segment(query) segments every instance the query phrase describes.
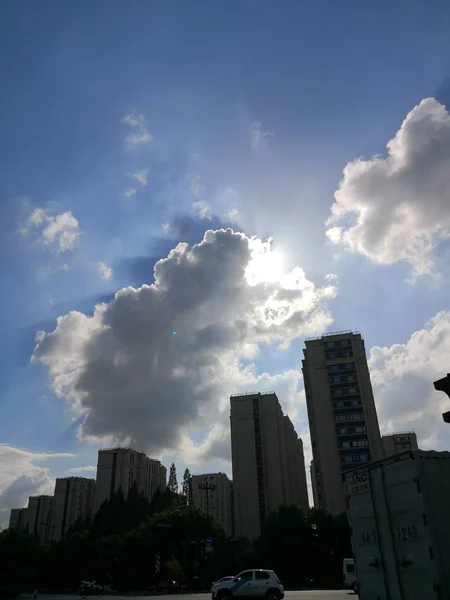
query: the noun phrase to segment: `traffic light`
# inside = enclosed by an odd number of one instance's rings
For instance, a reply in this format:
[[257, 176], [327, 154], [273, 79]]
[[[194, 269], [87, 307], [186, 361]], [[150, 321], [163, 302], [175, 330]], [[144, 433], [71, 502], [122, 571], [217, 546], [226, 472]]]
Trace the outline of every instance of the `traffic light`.
[[[450, 397], [450, 374], [447, 374], [447, 376], [441, 379], [434, 382], [434, 386], [437, 391], [441, 391], [445, 393]], [[445, 423], [450, 423], [450, 411], [442, 414]]]

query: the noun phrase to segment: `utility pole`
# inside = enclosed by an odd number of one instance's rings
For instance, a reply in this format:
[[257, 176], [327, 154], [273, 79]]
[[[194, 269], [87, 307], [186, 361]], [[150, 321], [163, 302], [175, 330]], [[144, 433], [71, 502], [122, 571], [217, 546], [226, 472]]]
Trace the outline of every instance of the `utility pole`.
[[208, 517], [209, 515], [209, 492], [215, 490], [217, 485], [213, 484], [208, 484], [207, 478], [204, 479], [204, 484], [199, 484], [197, 489], [205, 491], [206, 497], [206, 510]]
[[[450, 399], [450, 372], [447, 376], [441, 379], [434, 382], [434, 387], [437, 391], [441, 391], [447, 394]], [[444, 422], [450, 423], [450, 411], [449, 411], [442, 414]]]

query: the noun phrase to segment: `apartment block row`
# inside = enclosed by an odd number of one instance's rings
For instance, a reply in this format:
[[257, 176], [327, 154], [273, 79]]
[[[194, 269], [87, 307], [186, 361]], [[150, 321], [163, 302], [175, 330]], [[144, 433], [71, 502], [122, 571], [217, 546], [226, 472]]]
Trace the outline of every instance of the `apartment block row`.
[[150, 500], [158, 490], [164, 491], [166, 484], [167, 470], [160, 462], [129, 448], [113, 448], [98, 451], [97, 478], [71, 477], [57, 478], [53, 495], [43, 495], [30, 497], [26, 508], [16, 508], [11, 510], [9, 528], [29, 532], [44, 541], [57, 541], [66, 534], [69, 528], [77, 522], [92, 518], [104, 501], [110, 499], [120, 487], [126, 497], [133, 483], [137, 484], [138, 491], [142, 493]]
[[[309, 465], [314, 505], [334, 514], [345, 512], [346, 504], [341, 474], [347, 470], [418, 447], [416, 433], [402, 432], [381, 436], [363, 338], [358, 332], [344, 331], [306, 340], [302, 366], [313, 459]], [[193, 504], [215, 518], [229, 535], [254, 539], [260, 536], [267, 513], [283, 505], [297, 504], [306, 514], [309, 508], [303, 441], [299, 438], [289, 417], [285, 415], [275, 393], [252, 392], [230, 396], [230, 426], [233, 481], [221, 472], [194, 475], [191, 480]], [[126, 497], [133, 483], [149, 499], [166, 487], [167, 470], [160, 462], [129, 448], [113, 448], [98, 451], [97, 479], [74, 477], [56, 479], [55, 495], [31, 497], [27, 508], [11, 510], [10, 528], [26, 529], [43, 539], [58, 540], [76, 520], [91, 517], [120, 487]]]

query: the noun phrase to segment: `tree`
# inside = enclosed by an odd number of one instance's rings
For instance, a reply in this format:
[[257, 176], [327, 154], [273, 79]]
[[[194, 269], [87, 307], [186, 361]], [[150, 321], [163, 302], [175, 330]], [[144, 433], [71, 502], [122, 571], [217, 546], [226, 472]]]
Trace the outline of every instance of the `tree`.
[[187, 467], [183, 476], [182, 491], [182, 495], [185, 500], [186, 505], [192, 505], [192, 480], [191, 473]]
[[168, 487], [170, 491], [176, 494], [178, 494], [178, 484], [177, 477], [176, 468], [174, 463], [172, 463], [169, 474]]
[[268, 513], [261, 536], [257, 542], [255, 548], [261, 564], [271, 564], [283, 582], [292, 585], [305, 584], [308, 576], [311, 542], [311, 533], [305, 518], [300, 508], [295, 505], [281, 505], [278, 509]]

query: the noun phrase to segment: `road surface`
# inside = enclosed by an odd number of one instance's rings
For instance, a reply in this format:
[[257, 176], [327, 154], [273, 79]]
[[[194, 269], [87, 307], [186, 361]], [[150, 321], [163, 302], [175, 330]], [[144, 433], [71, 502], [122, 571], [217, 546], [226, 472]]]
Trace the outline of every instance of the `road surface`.
[[[288, 591], [285, 596], [285, 600], [357, 600], [357, 596], [350, 591], [344, 590], [335, 591], [325, 590], [315, 590], [311, 591]], [[144, 598], [150, 598], [154, 600], [211, 600], [210, 594], [205, 593], [203, 594], [178, 594], [158, 596], [134, 596], [124, 595], [104, 596], [104, 600], [144, 600]], [[50, 595], [38, 594], [38, 600], [80, 600], [80, 597], [76, 595], [70, 595], [54, 594]], [[32, 596], [23, 594], [23, 600], [28, 600]], [[95, 595], [91, 600], [96, 600]]]

